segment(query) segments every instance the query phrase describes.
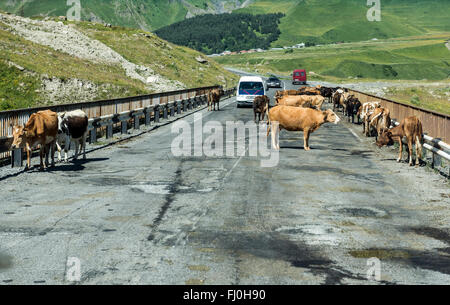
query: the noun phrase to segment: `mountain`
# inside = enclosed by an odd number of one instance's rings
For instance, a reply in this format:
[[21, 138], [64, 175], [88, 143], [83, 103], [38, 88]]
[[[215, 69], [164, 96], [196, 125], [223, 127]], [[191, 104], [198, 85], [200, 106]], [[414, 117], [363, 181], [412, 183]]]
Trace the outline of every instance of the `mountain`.
[[[284, 13], [285, 17], [281, 19], [279, 27], [281, 34], [276, 41], [272, 42], [272, 46], [276, 47], [305, 42], [320, 44], [335, 42], [350, 42], [367, 40], [375, 38], [380, 39], [424, 34], [432, 32], [450, 32], [450, 19], [448, 15], [450, 8], [450, 0], [381, 0], [381, 22], [369, 22], [366, 17], [369, 7], [366, 0], [81, 0], [81, 16], [83, 20], [91, 20], [154, 31], [163, 27], [197, 15], [208, 14], [218, 14], [226, 12], [258, 14], [277, 13]], [[1, 0], [0, 9], [20, 15], [31, 16], [39, 15], [46, 16], [56, 16], [65, 15], [69, 7], [65, 5], [66, 1], [44, 0]]]
[[[116, 25], [139, 28], [146, 30], [153, 30], [196, 15], [205, 14], [215, 14], [226, 13], [246, 6], [252, 1], [246, 0], [81, 0], [81, 19], [87, 21], [92, 20]], [[57, 1], [53, 0], [0, 0], [0, 9], [19, 15], [22, 15], [27, 17], [40, 15], [43, 16], [65, 16], [70, 7], [66, 5], [66, 0]]]
[[48, 18], [30, 19], [0, 13], [0, 110], [115, 98], [219, 84], [228, 87], [237, 81], [237, 76], [225, 70], [215, 62], [206, 58], [200, 53], [185, 47], [176, 46], [161, 39], [152, 33], [136, 29], [103, 25], [98, 23], [61, 21], [57, 18]]

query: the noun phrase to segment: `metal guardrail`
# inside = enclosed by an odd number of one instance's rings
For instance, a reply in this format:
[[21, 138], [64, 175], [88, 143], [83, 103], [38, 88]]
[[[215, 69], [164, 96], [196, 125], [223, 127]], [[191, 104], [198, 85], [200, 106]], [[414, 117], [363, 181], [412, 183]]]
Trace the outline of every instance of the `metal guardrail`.
[[[71, 104], [6, 111], [0, 112], [0, 131], [3, 135], [0, 132], [0, 160], [3, 159], [4, 163], [10, 158], [12, 167], [21, 167], [23, 162], [22, 158], [23, 154], [22, 148], [10, 151], [10, 147], [12, 142], [12, 128], [9, 124], [23, 124], [27, 122], [30, 115], [38, 111], [48, 109], [56, 112], [69, 111], [77, 109], [83, 110], [89, 117], [88, 135], [88, 140], [91, 144], [97, 142], [100, 128], [107, 139], [113, 138], [115, 127], [120, 125], [120, 130], [121, 134], [127, 134], [129, 123], [132, 122], [132, 129], [140, 129], [142, 119], [145, 126], [150, 126], [152, 122], [157, 123], [163, 120], [197, 108], [207, 103], [207, 93], [219, 86], [212, 86], [176, 91], [111, 100]], [[225, 96], [230, 96], [235, 90], [234, 88], [225, 90]]]

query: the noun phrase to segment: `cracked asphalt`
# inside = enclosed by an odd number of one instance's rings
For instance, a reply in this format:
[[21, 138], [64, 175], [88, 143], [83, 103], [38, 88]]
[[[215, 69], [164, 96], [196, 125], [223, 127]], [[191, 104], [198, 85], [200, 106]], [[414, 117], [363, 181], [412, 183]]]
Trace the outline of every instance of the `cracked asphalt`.
[[[373, 145], [374, 139], [362, 138], [361, 126], [344, 123], [324, 125], [310, 137], [311, 152], [304, 151], [302, 133], [281, 132], [279, 163], [275, 168], [260, 167], [260, 157], [174, 157], [170, 146], [177, 134], [171, 133], [171, 125], [166, 125], [132, 139], [88, 153], [87, 160], [61, 164], [46, 173], [35, 170], [24, 172], [20, 169], [0, 168], [0, 283], [5, 284], [367, 284], [450, 284], [450, 192], [448, 180], [425, 167], [415, 168], [395, 161], [397, 155], [391, 148], [379, 149]], [[221, 111], [207, 113], [204, 109], [203, 125], [209, 121], [252, 121], [253, 115], [251, 108], [237, 108], [233, 98], [221, 103]], [[72, 256], [81, 261], [81, 282], [66, 281], [67, 261]], [[367, 259], [377, 257], [381, 263], [381, 281], [367, 280]], [[191, 115], [183, 119], [192, 125], [195, 117]]]

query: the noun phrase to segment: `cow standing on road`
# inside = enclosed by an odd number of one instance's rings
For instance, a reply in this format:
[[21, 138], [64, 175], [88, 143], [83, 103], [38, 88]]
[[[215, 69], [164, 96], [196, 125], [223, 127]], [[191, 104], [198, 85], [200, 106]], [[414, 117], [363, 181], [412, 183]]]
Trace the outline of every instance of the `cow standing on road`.
[[310, 134], [319, 128], [323, 124], [329, 122], [337, 124], [340, 120], [338, 116], [330, 109], [323, 111], [307, 108], [287, 106], [275, 106], [269, 112], [269, 117], [267, 135], [267, 137], [272, 130], [272, 147], [278, 150], [280, 149], [279, 142], [279, 132], [281, 129], [285, 129], [289, 131], [303, 131], [304, 135], [304, 148], [306, 151], [310, 150], [309, 143], [309, 138]]
[[[40, 111], [31, 115], [25, 126], [13, 126], [13, 142], [11, 147], [12, 149], [25, 148], [27, 153], [27, 165], [26, 169], [31, 169], [31, 157], [32, 149], [40, 145], [40, 166], [41, 170], [46, 168], [49, 165], [48, 158], [51, 151], [51, 166], [54, 167], [54, 159], [55, 147], [58, 130], [58, 118], [56, 113], [50, 110]], [[45, 156], [45, 164], [43, 161]]]
[[409, 165], [412, 166], [413, 165], [412, 156], [412, 148], [414, 143], [416, 147], [416, 166], [420, 165], [420, 160], [422, 157], [423, 133], [422, 124], [419, 119], [415, 116], [411, 116], [404, 119], [398, 126], [391, 129], [383, 129], [380, 134], [376, 143], [378, 147], [382, 147], [386, 145], [392, 145], [394, 141], [399, 143], [399, 154], [397, 162], [401, 162], [403, 147], [402, 139], [406, 136], [408, 145], [408, 153]]
[[[58, 139], [56, 144], [58, 151], [58, 160], [62, 161], [61, 160], [61, 147], [64, 143], [65, 160], [63, 161], [68, 162], [68, 152], [70, 148], [71, 143], [75, 143], [75, 153], [74, 160], [78, 159], [79, 150], [83, 152], [83, 159], [86, 159], [86, 139], [88, 128], [88, 118], [86, 114], [81, 110], [76, 110], [74, 111], [66, 112], [58, 114]], [[67, 143], [67, 139], [69, 140]]]
[[215, 111], [216, 109], [216, 103], [218, 112], [220, 110], [219, 107], [220, 98], [224, 95], [224, 90], [221, 88], [217, 88], [219, 89], [214, 89], [209, 92], [208, 97], [208, 111]]
[[[255, 123], [259, 123], [262, 120], [264, 120], [265, 114], [268, 113], [268, 109], [270, 100], [269, 97], [265, 96], [256, 96], [253, 102], [254, 119]], [[258, 122], [257, 119], [257, 113], [258, 115]]]

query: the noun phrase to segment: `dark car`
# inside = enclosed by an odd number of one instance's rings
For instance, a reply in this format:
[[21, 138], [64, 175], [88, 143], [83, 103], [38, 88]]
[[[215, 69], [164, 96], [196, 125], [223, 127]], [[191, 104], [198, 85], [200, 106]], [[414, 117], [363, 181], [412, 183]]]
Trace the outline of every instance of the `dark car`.
[[281, 80], [274, 76], [270, 76], [266, 83], [266, 85], [267, 89], [272, 88], [280, 88], [282, 87], [282, 83]]

